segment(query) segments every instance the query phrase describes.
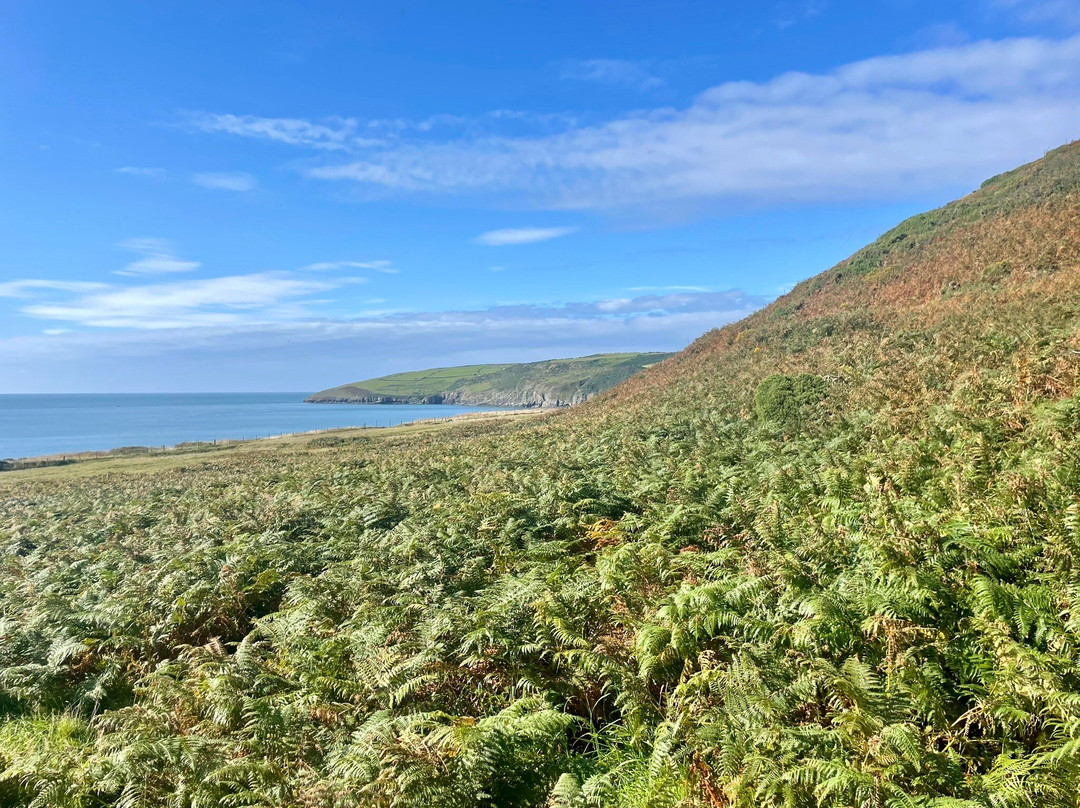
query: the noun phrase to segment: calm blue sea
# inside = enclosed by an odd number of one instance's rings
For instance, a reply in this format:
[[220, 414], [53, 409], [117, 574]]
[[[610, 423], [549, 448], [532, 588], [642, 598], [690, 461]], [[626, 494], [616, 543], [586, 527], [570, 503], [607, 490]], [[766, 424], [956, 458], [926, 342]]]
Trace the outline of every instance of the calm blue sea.
[[420, 419], [448, 417], [465, 412], [488, 411], [499, 408], [432, 405], [389, 405], [303, 404], [304, 393], [204, 393], [196, 394], [52, 394], [0, 395], [0, 459], [114, 449], [123, 446], [170, 446], [181, 442], [250, 438], [348, 426], [390, 426]]

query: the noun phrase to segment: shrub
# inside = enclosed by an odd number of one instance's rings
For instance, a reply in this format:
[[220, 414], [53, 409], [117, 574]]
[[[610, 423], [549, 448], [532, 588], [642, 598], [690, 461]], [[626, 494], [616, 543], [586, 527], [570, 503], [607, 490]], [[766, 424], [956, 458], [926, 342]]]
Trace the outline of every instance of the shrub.
[[759, 419], [775, 423], [788, 428], [799, 426], [805, 419], [808, 408], [820, 402], [825, 395], [826, 383], [820, 376], [802, 373], [794, 375], [773, 374], [762, 381], [755, 393], [755, 409]]

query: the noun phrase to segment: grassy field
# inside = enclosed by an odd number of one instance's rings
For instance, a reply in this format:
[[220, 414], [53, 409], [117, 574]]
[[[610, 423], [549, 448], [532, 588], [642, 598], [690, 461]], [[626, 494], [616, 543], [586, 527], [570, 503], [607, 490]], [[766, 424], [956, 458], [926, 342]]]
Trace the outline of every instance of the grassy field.
[[[438, 396], [444, 398], [458, 394], [485, 399], [501, 395], [526, 399], [540, 390], [550, 399], [562, 401], [581, 400], [614, 386], [642, 369], [671, 356], [665, 353], [621, 353], [529, 363], [476, 365], [432, 369], [395, 374], [328, 389], [309, 397], [308, 401], [347, 400], [353, 398], [383, 397], [407, 401], [419, 401]], [[529, 399], [519, 403], [531, 403]]]
[[468, 413], [448, 418], [416, 421], [392, 427], [369, 427], [330, 429], [248, 440], [190, 444], [163, 449], [146, 449], [140, 452], [134, 447], [125, 450], [65, 455], [62, 461], [57, 457], [30, 458], [22, 461], [8, 461], [8, 466], [0, 470], [0, 491], [6, 484], [15, 485], [29, 481], [59, 481], [108, 474], [148, 474], [177, 468], [194, 469], [210, 466], [223, 461], [247, 462], [264, 452], [298, 451], [305, 452], [325, 452], [341, 446], [377, 446], [380, 441], [435, 432], [469, 423], [508, 423], [523, 417], [535, 417], [543, 413], [533, 410]]
[[159, 806], [676, 808], [1078, 808], [1080, 785], [1080, 146], [1072, 145], [995, 180], [963, 201], [908, 222], [750, 318], [704, 335], [688, 349], [580, 406], [534, 417], [492, 417], [439, 426], [308, 437], [179, 457], [122, 459], [0, 475], [0, 805], [69, 808]]
[[483, 380], [510, 368], [513, 364], [481, 364], [407, 372], [357, 382], [353, 385], [379, 394], [397, 396], [423, 396], [436, 394], [463, 385], [468, 386], [483, 382]]

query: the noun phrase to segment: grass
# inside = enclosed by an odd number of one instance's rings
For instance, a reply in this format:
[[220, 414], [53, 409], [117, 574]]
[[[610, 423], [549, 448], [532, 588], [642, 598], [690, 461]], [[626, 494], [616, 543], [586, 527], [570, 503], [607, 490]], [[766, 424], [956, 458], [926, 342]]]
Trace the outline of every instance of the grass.
[[480, 364], [400, 373], [354, 383], [353, 385], [379, 394], [405, 396], [430, 395], [449, 390], [461, 384], [469, 384], [506, 370], [513, 366], [510, 364]]
[[512, 398], [509, 403], [533, 404], [539, 395], [565, 403], [582, 400], [617, 384], [645, 367], [668, 357], [672, 354], [654, 353], [647, 354], [621, 353], [529, 363], [474, 365], [407, 372], [361, 381], [322, 391], [310, 397], [308, 401], [346, 400], [360, 398], [387, 398], [405, 401], [421, 401], [435, 397], [453, 400], [458, 403], [491, 403], [499, 396]]
[[876, 265], [859, 273], [842, 264], [739, 323], [717, 330], [586, 404], [537, 417], [492, 417], [453, 424], [313, 436], [164, 458], [125, 458], [0, 475], [0, 805], [65, 807], [246, 805], [316, 808], [516, 806], [520, 808], [851, 808], [1077, 808], [1080, 778], [1080, 145], [993, 182], [965, 203], [972, 216], [938, 212], [909, 226], [911, 248], [887, 249], [894, 235], [873, 246]]
[[248, 440], [212, 443], [184, 444], [162, 450], [142, 447], [128, 447], [122, 450], [66, 455], [63, 461], [47, 458], [31, 458], [21, 461], [8, 461], [10, 467], [0, 470], [0, 487], [32, 481], [60, 481], [114, 474], [149, 474], [182, 468], [191, 469], [205, 468], [224, 461], [245, 463], [267, 452], [292, 451], [322, 453], [344, 446], [378, 446], [380, 442], [402, 437], [436, 433], [469, 424], [486, 423], [497, 424], [513, 422], [523, 417], [536, 417], [544, 413], [536, 410], [467, 413], [447, 418], [415, 421], [391, 427], [366, 427], [331, 429]]

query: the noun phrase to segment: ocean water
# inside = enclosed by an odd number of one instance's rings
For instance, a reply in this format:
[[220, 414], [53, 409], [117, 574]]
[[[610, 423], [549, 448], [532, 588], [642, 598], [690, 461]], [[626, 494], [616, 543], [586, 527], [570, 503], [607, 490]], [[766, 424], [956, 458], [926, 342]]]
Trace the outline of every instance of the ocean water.
[[295, 432], [353, 426], [390, 426], [421, 419], [449, 417], [460, 413], [499, 410], [495, 407], [466, 407], [435, 405], [389, 405], [303, 404], [304, 393], [202, 393], [194, 394], [0, 394], [0, 458], [15, 458], [111, 449], [126, 446], [170, 446], [181, 442], [256, 438]]

